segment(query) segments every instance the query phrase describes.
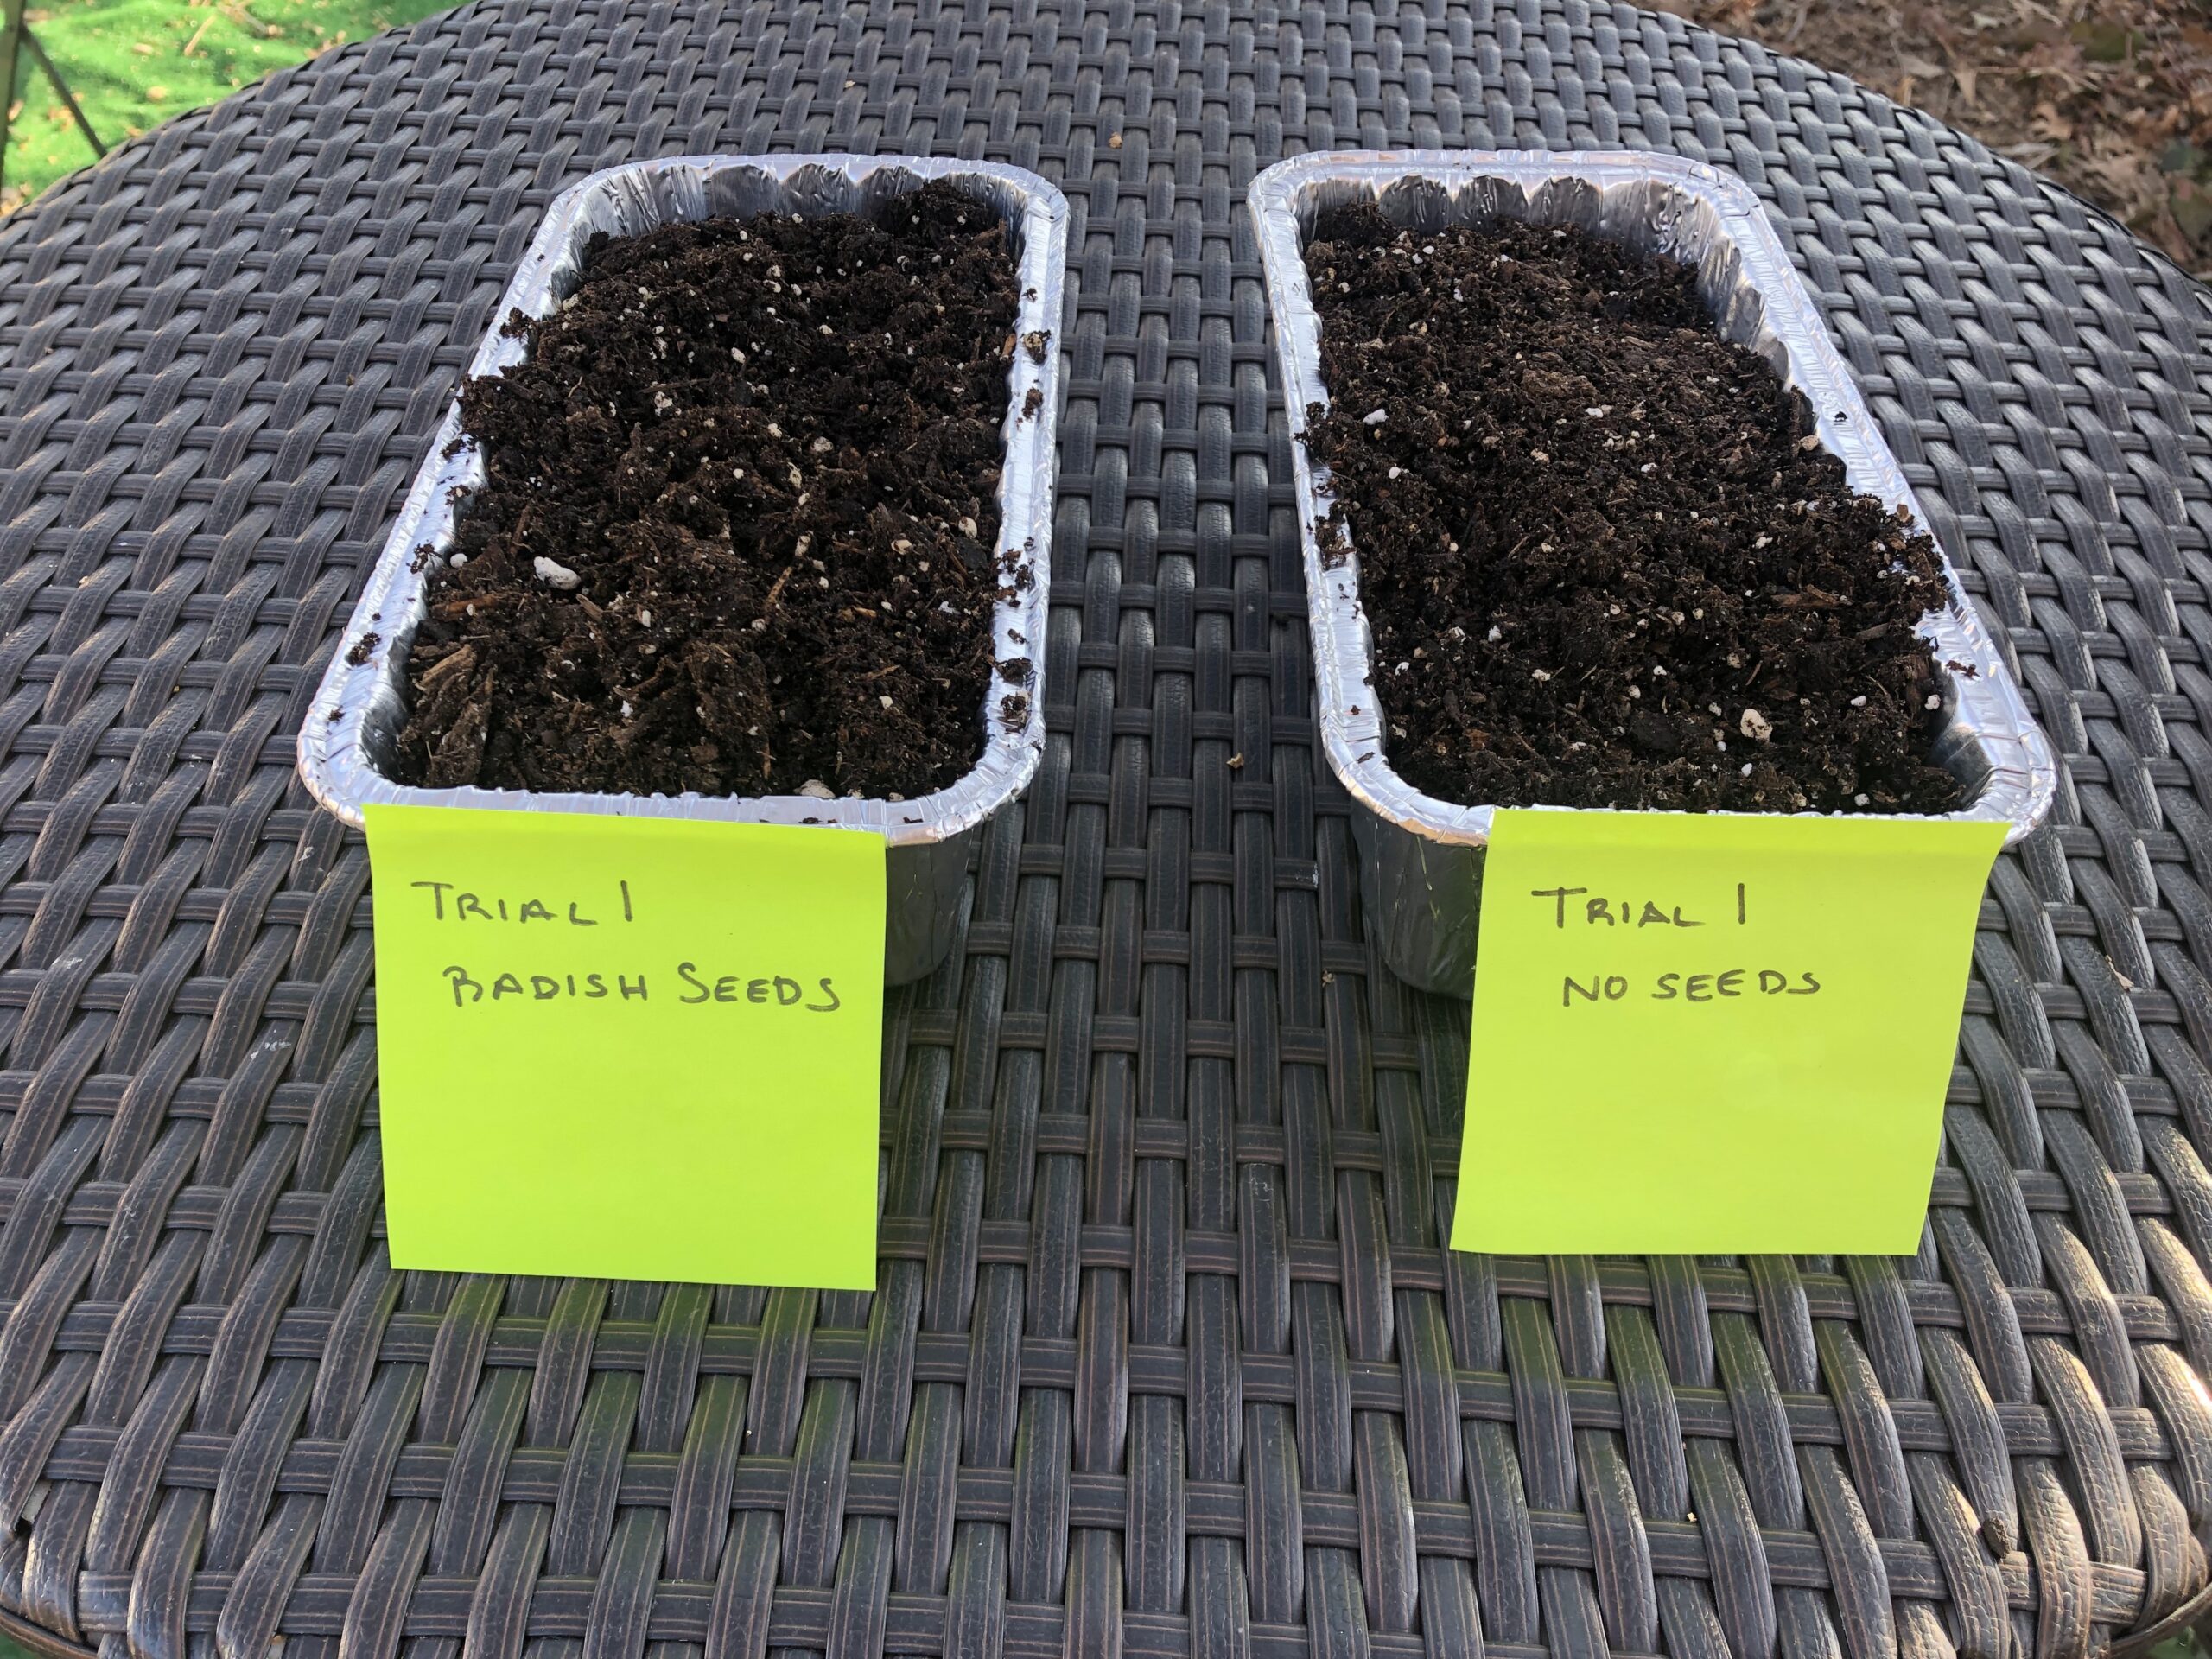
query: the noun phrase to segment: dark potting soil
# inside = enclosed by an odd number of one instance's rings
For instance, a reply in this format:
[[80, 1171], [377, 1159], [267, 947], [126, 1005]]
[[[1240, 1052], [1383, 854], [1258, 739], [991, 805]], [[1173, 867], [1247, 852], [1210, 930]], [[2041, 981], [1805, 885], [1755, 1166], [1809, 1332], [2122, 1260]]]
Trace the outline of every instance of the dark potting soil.
[[1332, 405], [1308, 440], [1332, 472], [1335, 502], [1320, 530], [1325, 559], [1350, 530], [1375, 643], [1374, 685], [1394, 769], [1421, 791], [1464, 803], [1687, 810], [1942, 812], [1960, 804], [1959, 785], [1930, 760], [1941, 688], [1915, 621], [1948, 598], [1935, 547], [1847, 484], [1841, 462], [1811, 440], [1812, 414], [1760, 359], [1718, 335], [1686, 267], [1582, 233], [1515, 223], [1418, 235], [1362, 206], [1325, 214], [1306, 251]]
[[[999, 563], [996, 495], [1016, 306], [1014, 270], [997, 214], [946, 186], [931, 185], [868, 219], [764, 217], [667, 226], [632, 239], [592, 238], [575, 296], [550, 318], [509, 321], [530, 346], [526, 362], [463, 387], [462, 422], [484, 454], [488, 480], [462, 506], [451, 559], [438, 561], [410, 664], [411, 709], [396, 769], [403, 782], [556, 790], [790, 795], [811, 782], [833, 792], [912, 798], [957, 781], [981, 754], [997, 594], [1027, 567]], [[999, 664], [998, 717], [1019, 721], [1031, 666]]]

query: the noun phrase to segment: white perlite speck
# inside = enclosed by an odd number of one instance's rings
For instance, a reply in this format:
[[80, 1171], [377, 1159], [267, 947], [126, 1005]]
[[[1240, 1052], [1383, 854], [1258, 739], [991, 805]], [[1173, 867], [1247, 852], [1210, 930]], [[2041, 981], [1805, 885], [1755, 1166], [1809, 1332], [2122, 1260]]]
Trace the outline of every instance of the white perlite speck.
[[1743, 711], [1738, 722], [1739, 729], [1745, 736], [1762, 741], [1770, 739], [1773, 729], [1771, 724], [1759, 710], [1747, 708]]
[[533, 569], [537, 577], [558, 591], [573, 591], [581, 585], [581, 578], [577, 572], [543, 556], [533, 557]]
[[1371, 426], [1380, 425], [1388, 420], [1387, 409], [1378, 408], [1370, 411], [1363, 417], [1363, 423]]
[[833, 791], [824, 783], [817, 779], [808, 779], [800, 785], [797, 792], [802, 797], [820, 800], [834, 800], [836, 797]]

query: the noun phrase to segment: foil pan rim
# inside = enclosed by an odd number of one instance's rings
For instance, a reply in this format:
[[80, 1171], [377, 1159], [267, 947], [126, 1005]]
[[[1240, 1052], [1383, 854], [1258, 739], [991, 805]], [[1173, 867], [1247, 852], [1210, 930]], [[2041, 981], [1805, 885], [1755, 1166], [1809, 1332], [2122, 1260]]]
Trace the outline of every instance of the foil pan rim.
[[[1058, 188], [1025, 168], [956, 158], [830, 153], [679, 156], [624, 163], [594, 173], [556, 195], [500, 299], [494, 320], [465, 371], [467, 378], [501, 372], [524, 356], [523, 343], [500, 333], [512, 311], [543, 316], [560, 303], [554, 287], [580, 255], [592, 210], [626, 193], [690, 194], [703, 202], [719, 175], [751, 170], [787, 192], [810, 174], [860, 188], [879, 173], [984, 184], [1021, 231], [1016, 334], [1044, 330], [1049, 340], [1041, 364], [1018, 349], [1008, 373], [997, 551], [1014, 557], [1027, 582], [994, 609], [994, 660], [1027, 658], [1033, 671], [1026, 687], [1011, 688], [994, 675], [985, 690], [985, 749], [974, 768], [944, 789], [908, 799], [501, 790], [473, 786], [432, 789], [399, 784], [381, 772], [366, 747], [370, 734], [404, 718], [405, 652], [423, 614], [427, 582], [415, 564], [417, 548], [449, 543], [461, 496], [482, 480], [480, 459], [461, 429], [457, 395], [434, 437], [307, 711], [297, 741], [298, 773], [318, 804], [358, 828], [366, 805], [406, 804], [848, 828], [881, 833], [892, 846], [949, 840], [982, 823], [1022, 792], [1036, 772], [1045, 744], [1044, 688], [1069, 206]], [[1000, 700], [1017, 689], [1027, 699], [1023, 721], [1012, 727], [1000, 716]], [[359, 664], [348, 660], [370, 633], [378, 637]], [[1041, 393], [1034, 415], [1022, 410], [1030, 389]]]
[[[1755, 194], [1742, 181], [1686, 158], [1639, 152], [1496, 150], [1315, 152], [1278, 162], [1256, 175], [1247, 194], [1260, 246], [1288, 423], [1313, 639], [1317, 711], [1325, 754], [1346, 791], [1381, 817], [1433, 842], [1480, 847], [1487, 842], [1497, 806], [1456, 804], [1413, 788], [1388, 763], [1376, 696], [1367, 687], [1373, 654], [1359, 592], [1356, 537], [1341, 564], [1325, 565], [1313, 529], [1327, 498], [1328, 469], [1307, 453], [1306, 408], [1330, 402], [1319, 367], [1319, 326], [1307, 283], [1298, 214], [1301, 197], [1318, 184], [1339, 183], [1378, 197], [1408, 181], [1433, 183], [1454, 196], [1481, 180], [1497, 180], [1529, 193], [1560, 181], [1606, 187], [1661, 184], [1711, 208], [1743, 261], [1739, 284], [1756, 292], [1766, 326], [1787, 353], [1790, 378], [1815, 406], [1821, 443], [1842, 460], [1852, 487], [1908, 512], [1915, 528], [1934, 537], [1924, 513]], [[1950, 603], [1918, 624], [1938, 661], [1970, 664], [1971, 677], [1954, 677], [1949, 733], [1976, 746], [1988, 774], [1973, 804], [1939, 817], [2005, 823], [2010, 847], [2038, 824], [2055, 798], [2057, 772], [2047, 742], [1938, 543]], [[1932, 815], [1866, 813], [1850, 817], [1924, 822]], [[1824, 815], [1719, 813], [1702, 816], [1762, 817]], [[1606, 810], [1548, 806], [1529, 810], [1568, 811]]]

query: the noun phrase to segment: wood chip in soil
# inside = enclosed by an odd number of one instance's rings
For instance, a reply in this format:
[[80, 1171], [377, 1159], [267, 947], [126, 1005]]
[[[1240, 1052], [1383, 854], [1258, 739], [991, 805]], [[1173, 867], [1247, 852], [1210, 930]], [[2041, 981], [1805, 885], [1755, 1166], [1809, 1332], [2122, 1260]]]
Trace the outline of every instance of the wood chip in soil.
[[1692, 270], [1580, 232], [1510, 222], [1416, 235], [1365, 205], [1325, 213], [1306, 251], [1332, 404], [1308, 439], [1332, 474], [1334, 503], [1318, 530], [1326, 558], [1357, 545], [1389, 764], [1418, 790], [1459, 804], [1707, 810], [1941, 813], [1961, 805], [1959, 785], [1931, 760], [1942, 690], [1916, 621], [1948, 596], [1934, 544], [1846, 482], [1840, 461], [1810, 438], [1813, 415], [1758, 357], [1721, 339], [1701, 306]]
[[995, 210], [938, 182], [867, 218], [769, 216], [665, 226], [632, 239], [592, 238], [576, 294], [550, 318], [508, 322], [528, 343], [526, 362], [463, 387], [462, 422], [484, 454], [488, 480], [461, 505], [453, 557], [437, 560], [409, 666], [410, 708], [396, 769], [403, 782], [549, 791], [864, 795], [909, 799], [957, 781], [982, 753], [986, 689], [1031, 681], [1028, 660], [994, 664], [991, 622], [1001, 588], [1027, 575], [1026, 558], [1000, 559], [996, 501], [1017, 297], [1008, 241]]

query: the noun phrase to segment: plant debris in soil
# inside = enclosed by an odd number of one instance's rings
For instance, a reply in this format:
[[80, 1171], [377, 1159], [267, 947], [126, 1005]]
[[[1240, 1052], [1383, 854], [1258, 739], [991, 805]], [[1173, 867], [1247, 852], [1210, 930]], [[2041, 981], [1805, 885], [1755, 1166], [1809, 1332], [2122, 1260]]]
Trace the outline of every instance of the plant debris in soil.
[[[450, 556], [437, 561], [410, 662], [410, 705], [396, 771], [409, 784], [607, 791], [917, 796], [956, 782], [981, 754], [986, 686], [1029, 683], [1027, 660], [994, 665], [992, 617], [1002, 588], [1030, 580], [1027, 557], [999, 554], [996, 495], [1016, 308], [1014, 269], [997, 214], [946, 185], [932, 184], [867, 218], [769, 216], [669, 226], [631, 239], [591, 238], [575, 295], [549, 318], [508, 321], [529, 346], [525, 362], [463, 386], [462, 423], [482, 452], [488, 478], [462, 507]], [[997, 697], [998, 717], [1019, 723], [1026, 696]]]
[[1464, 803], [1688, 810], [1943, 812], [1959, 805], [1959, 785], [1929, 758], [1942, 696], [1917, 619], [1948, 598], [1934, 544], [1846, 483], [1841, 463], [1811, 438], [1812, 414], [1759, 358], [1718, 335], [1686, 267], [1580, 232], [1515, 223], [1417, 235], [1364, 205], [1325, 213], [1305, 256], [1319, 311], [1329, 414], [1311, 411], [1309, 444], [1332, 473], [1333, 505], [1319, 529], [1325, 560], [1355, 539], [1375, 651], [1373, 682], [1394, 769], [1421, 791]]

